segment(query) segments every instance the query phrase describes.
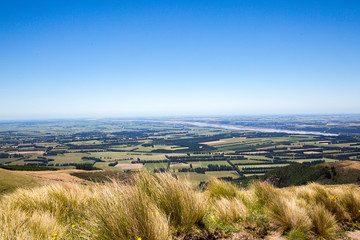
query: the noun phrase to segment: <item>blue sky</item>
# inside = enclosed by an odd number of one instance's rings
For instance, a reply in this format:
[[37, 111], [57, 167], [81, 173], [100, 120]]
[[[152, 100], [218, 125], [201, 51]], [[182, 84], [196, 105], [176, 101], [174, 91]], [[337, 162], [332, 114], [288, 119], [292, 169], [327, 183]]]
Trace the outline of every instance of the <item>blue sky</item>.
[[119, 117], [142, 116], [275, 114], [287, 114], [360, 113], [360, 1], [324, 1], [290, 0], [282, 1], [258, 0], [240, 1], [185, 1], [138, 1], [134, 0], [124, 1], [58, 0], [34, 1], [1, 0], [0, 5], [0, 61], [1, 101], [0, 119], [84, 117]]

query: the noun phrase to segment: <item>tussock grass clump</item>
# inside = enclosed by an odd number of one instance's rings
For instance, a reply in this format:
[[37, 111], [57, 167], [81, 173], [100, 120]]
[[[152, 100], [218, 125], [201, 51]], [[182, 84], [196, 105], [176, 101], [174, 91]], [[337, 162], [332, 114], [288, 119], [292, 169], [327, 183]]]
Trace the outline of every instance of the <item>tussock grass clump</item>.
[[205, 193], [209, 198], [209, 200], [213, 202], [220, 199], [227, 199], [229, 200], [236, 199], [237, 202], [242, 202], [247, 208], [252, 205], [253, 205], [254, 199], [253, 194], [249, 191], [245, 189], [241, 189], [231, 183], [214, 178], [209, 181]]
[[336, 221], [335, 216], [331, 214], [331, 212], [326, 209], [324, 205], [317, 205], [308, 211], [312, 222], [312, 230], [315, 235], [322, 238], [327, 239], [333, 239], [336, 235], [339, 228]]
[[245, 205], [239, 200], [235, 198], [233, 199], [222, 198], [217, 200], [216, 200], [213, 205], [213, 209], [215, 217], [219, 222], [224, 223], [230, 224], [238, 222], [241, 222], [245, 220], [247, 216], [247, 209]]
[[240, 189], [228, 182], [223, 181], [216, 179], [212, 179], [207, 185], [206, 189], [205, 194], [209, 199], [209, 205], [211, 206], [207, 215], [206, 222], [208, 228], [212, 228], [227, 232], [241, 230], [245, 227], [245, 222], [248, 218], [248, 210], [247, 205], [251, 204], [250, 203], [251, 195], [248, 190]]
[[152, 199], [160, 210], [162, 210], [170, 219], [170, 224], [180, 232], [185, 232], [189, 231], [194, 227], [201, 224], [208, 210], [209, 206], [207, 197], [203, 193], [196, 191], [188, 185], [178, 180], [170, 174], [166, 173], [160, 174], [156, 177], [144, 171], [134, 178], [134, 185], [138, 187]]
[[239, 190], [239, 188], [228, 182], [222, 181], [215, 178], [211, 180], [210, 180], [208, 184], [207, 185], [206, 191], [210, 198], [218, 199], [223, 198], [231, 199], [239, 196], [240, 195]]
[[52, 215], [46, 212], [35, 211], [30, 214], [25, 212], [18, 209], [8, 209], [4, 210], [0, 210], [0, 239], [16, 240], [21, 239], [37, 240], [38, 239], [50, 239], [54, 237], [58, 237], [60, 238], [65, 236], [68, 229], [67, 226], [63, 225], [56, 220]]
[[323, 186], [319, 184], [313, 183], [306, 186], [300, 187], [297, 193], [298, 197], [305, 200], [309, 206], [322, 205], [335, 216], [338, 221], [349, 221], [350, 217], [348, 213], [340, 203], [339, 196]]
[[103, 186], [97, 186], [95, 189], [96, 199], [92, 211], [94, 214], [92, 229], [96, 234], [96, 239], [138, 239], [161, 240], [170, 239], [170, 234], [168, 218], [156, 205], [151, 199], [138, 188], [133, 186], [119, 184], [119, 183], [114, 182]]
[[258, 181], [253, 183], [250, 187], [250, 191], [253, 193], [254, 197], [254, 202], [259, 210], [263, 210], [262, 209], [265, 205], [269, 204], [275, 200], [278, 199], [280, 193], [279, 192], [274, 186], [267, 182], [262, 182]]
[[341, 191], [337, 191], [337, 195], [339, 199], [339, 202], [347, 212], [349, 214], [352, 221], [360, 221], [360, 194], [359, 192], [349, 188], [346, 188]]
[[309, 238], [307, 233], [306, 233], [301, 229], [296, 228], [292, 228], [287, 234], [287, 239], [290, 240], [308, 240]]
[[52, 185], [44, 186], [39, 188], [25, 189], [19, 189], [15, 192], [4, 197], [4, 202], [8, 203], [10, 208], [19, 209], [29, 213], [30, 214], [36, 211], [43, 212], [47, 212], [55, 216], [55, 217], [63, 222], [77, 221], [85, 218], [87, 209], [89, 209], [89, 205], [92, 193], [88, 188], [75, 184], [54, 184]]
[[289, 230], [296, 229], [298, 233], [299, 231], [304, 233], [308, 232], [311, 228], [311, 222], [309, 218], [306, 213], [306, 209], [301, 208], [295, 199], [290, 199], [290, 200], [280, 197], [279, 197], [273, 201], [267, 206], [267, 210], [270, 218], [275, 225], [276, 225], [278, 230], [282, 232]]
[[146, 172], [134, 173], [128, 182], [119, 182], [93, 183], [87, 186], [76, 184], [56, 184], [40, 186], [29, 189], [18, 189], [14, 192], [5, 194], [0, 197], [0, 239], [95, 239], [138, 239], [161, 240], [177, 238], [205, 237], [212, 238], [219, 236], [226, 237], [237, 231], [245, 231], [257, 237], [264, 238], [270, 230], [283, 233], [289, 239], [335, 239], [343, 229], [356, 228], [360, 219], [360, 196], [358, 188], [345, 186], [335, 187], [323, 186], [316, 184], [310, 184], [306, 186], [279, 189], [266, 182], [255, 182], [247, 189], [240, 189], [229, 183], [217, 180], [212, 180], [205, 191], [199, 191], [180, 181], [170, 174], [166, 173], [155, 176]]

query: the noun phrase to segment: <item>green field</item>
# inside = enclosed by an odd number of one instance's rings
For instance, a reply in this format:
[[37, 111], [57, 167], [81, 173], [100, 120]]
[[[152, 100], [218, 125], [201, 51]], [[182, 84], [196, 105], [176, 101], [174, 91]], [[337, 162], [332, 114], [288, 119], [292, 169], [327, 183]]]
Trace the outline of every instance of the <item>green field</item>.
[[238, 178], [239, 176], [239, 174], [235, 171], [210, 171], [206, 173], [207, 175], [218, 178], [225, 177], [229, 177]]
[[151, 172], [155, 171], [154, 170], [154, 169], [158, 169], [162, 168], [166, 169], [168, 165], [168, 163], [146, 163], [145, 165], [145, 169]]
[[211, 179], [214, 176], [212, 176], [205, 174], [201, 174], [193, 172], [182, 172], [176, 174], [179, 179], [183, 181], [189, 182], [192, 186], [196, 186], [200, 184], [200, 182], [205, 182]]
[[226, 161], [202, 161], [200, 162], [189, 162], [190, 165], [191, 163], [193, 167], [208, 167], [208, 165], [224, 165], [229, 166], [229, 163]]

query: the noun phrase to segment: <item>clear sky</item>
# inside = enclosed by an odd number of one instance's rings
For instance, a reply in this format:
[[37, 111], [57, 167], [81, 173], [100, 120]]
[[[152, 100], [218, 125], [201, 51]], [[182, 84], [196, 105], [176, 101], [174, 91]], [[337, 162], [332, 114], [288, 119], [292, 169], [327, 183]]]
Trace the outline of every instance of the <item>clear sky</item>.
[[178, 115], [203, 115], [282, 114], [305, 113], [315, 114], [332, 113], [360, 113], [360, 0], [310, 0], [251, 0], [225, 1], [198, 0], [140, 1], [134, 0], [124, 1], [58, 0], [36, 1], [0, 0], [0, 119], [79, 117], [112, 117]]

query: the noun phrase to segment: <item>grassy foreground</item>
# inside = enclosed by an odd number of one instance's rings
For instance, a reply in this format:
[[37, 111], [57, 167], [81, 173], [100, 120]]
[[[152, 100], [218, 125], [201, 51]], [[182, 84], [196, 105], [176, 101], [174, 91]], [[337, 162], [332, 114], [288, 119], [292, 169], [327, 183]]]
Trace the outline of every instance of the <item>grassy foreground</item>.
[[226, 182], [212, 180], [204, 190], [196, 190], [168, 174], [161, 174], [156, 177], [146, 172], [142, 172], [132, 176], [131, 180], [125, 183], [113, 182], [85, 186], [78, 184], [60, 184], [46, 185], [27, 189], [21, 188], [0, 197], [0, 239], [141, 239], [157, 240], [168, 239], [214, 239], [218, 236], [231, 239], [232, 233], [243, 232], [261, 238], [275, 231], [281, 233], [289, 239], [333, 239], [341, 235], [346, 230], [359, 228], [360, 214], [360, 193], [357, 187], [347, 186], [327, 187], [316, 184], [280, 189], [263, 182], [255, 182], [247, 189], [240, 189]]

